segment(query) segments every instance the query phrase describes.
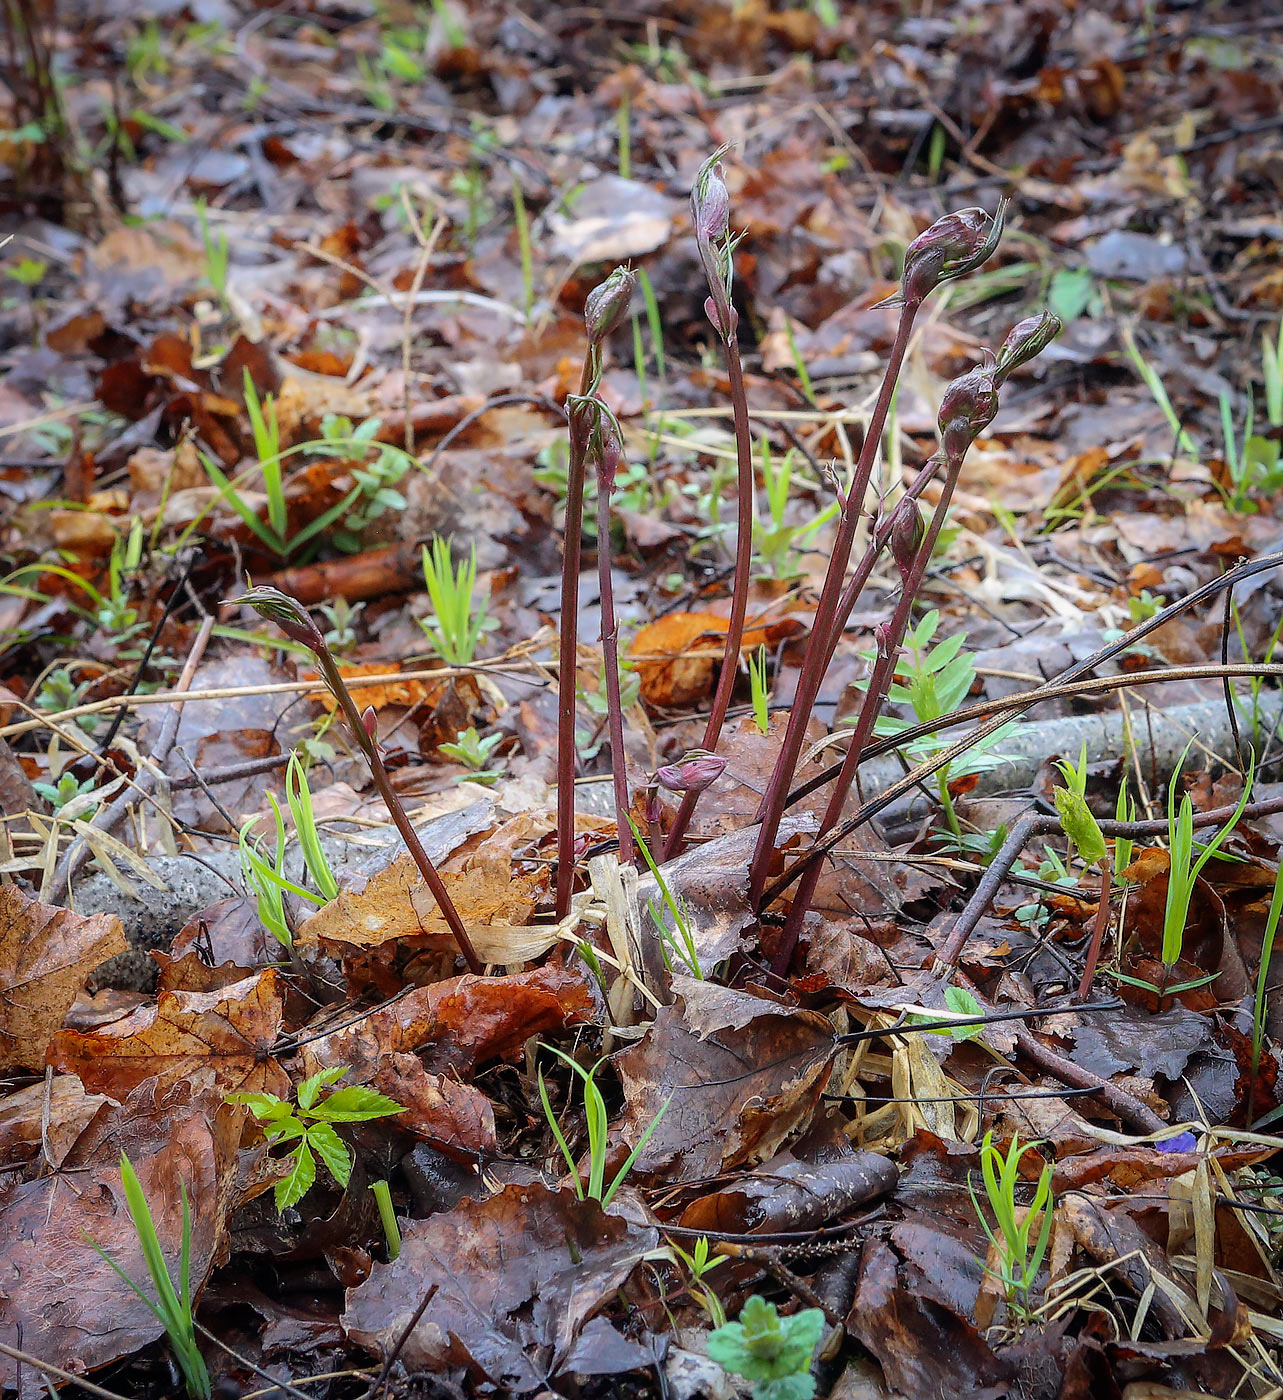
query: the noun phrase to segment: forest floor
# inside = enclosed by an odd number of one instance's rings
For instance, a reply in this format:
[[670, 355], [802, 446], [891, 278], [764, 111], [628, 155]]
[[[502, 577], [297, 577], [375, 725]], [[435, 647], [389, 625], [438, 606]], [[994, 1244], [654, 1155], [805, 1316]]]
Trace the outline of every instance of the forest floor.
[[[702, 0], [625, 8], [489, 1], [0, 0], [0, 1304], [0, 1392], [47, 1395], [734, 1397], [1283, 1396], [1280, 919], [1283, 446], [1283, 7], [1126, 0], [1083, 6], [983, 0], [949, 6]], [[993, 357], [1014, 325], [1049, 310], [1062, 327], [1035, 358]], [[827, 596], [868, 550], [869, 577], [833, 633]], [[605, 329], [590, 293], [624, 265], [627, 304]], [[859, 783], [836, 776], [871, 687]], [[362, 715], [349, 726], [327, 672], [332, 655]], [[420, 831], [424, 858], [403, 851], [388, 798]], [[1002, 236], [957, 277], [966, 240]], [[758, 823], [793, 789], [774, 837]]]

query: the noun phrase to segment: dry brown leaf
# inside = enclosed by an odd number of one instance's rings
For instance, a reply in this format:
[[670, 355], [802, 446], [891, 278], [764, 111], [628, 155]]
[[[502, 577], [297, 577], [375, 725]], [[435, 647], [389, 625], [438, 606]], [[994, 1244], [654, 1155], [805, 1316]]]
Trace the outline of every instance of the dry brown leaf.
[[[705, 695], [711, 687], [714, 670], [724, 652], [728, 620], [709, 612], [671, 613], [639, 629], [629, 649], [629, 656], [636, 658], [643, 700], [655, 706], [684, 705]], [[754, 651], [760, 644], [773, 645], [804, 630], [796, 619], [788, 618], [746, 627], [740, 653]]]
[[122, 1099], [145, 1080], [155, 1078], [162, 1087], [177, 1081], [222, 1092], [255, 1091], [288, 1096], [291, 1081], [272, 1054], [283, 1016], [283, 996], [278, 972], [270, 968], [211, 992], [161, 992], [155, 1006], [144, 1006], [117, 1021], [91, 1031], [62, 1031], [51, 1040], [47, 1061], [56, 1068], [79, 1075], [86, 1088]]
[[42, 904], [11, 884], [0, 886], [0, 1066], [42, 1071], [49, 1038], [57, 1031], [89, 975], [108, 958], [128, 950], [120, 919], [108, 913], [85, 917], [68, 910]]

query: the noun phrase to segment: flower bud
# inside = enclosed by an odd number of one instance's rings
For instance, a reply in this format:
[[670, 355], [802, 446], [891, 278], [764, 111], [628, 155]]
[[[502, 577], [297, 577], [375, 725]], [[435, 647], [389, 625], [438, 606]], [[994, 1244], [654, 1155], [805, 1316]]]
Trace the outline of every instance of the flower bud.
[[697, 174], [691, 193], [692, 218], [697, 241], [708, 242], [725, 236], [729, 227], [729, 193], [721, 173], [720, 160], [728, 148], [723, 146], [705, 161]]
[[877, 623], [873, 628], [873, 637], [877, 660], [887, 660], [891, 659], [893, 652], [890, 627], [884, 623]]
[[942, 399], [938, 422], [945, 454], [951, 461], [960, 458], [978, 435], [992, 422], [998, 411], [998, 396], [994, 376], [995, 362], [991, 351], [985, 350], [982, 364], [951, 382]]
[[314, 621], [297, 600], [269, 585], [259, 585], [252, 588], [244, 595], [226, 601], [231, 605], [244, 605], [252, 607], [260, 616], [275, 623], [290, 639], [300, 643], [319, 655], [326, 650], [324, 639]]
[[362, 723], [366, 733], [369, 738], [377, 741], [377, 714], [375, 708], [369, 704], [362, 713]]
[[738, 314], [734, 307], [728, 303], [727, 308], [729, 323], [729, 327], [723, 326], [722, 319], [718, 306], [713, 297], [709, 296], [705, 299], [704, 308], [710, 322], [720, 335], [725, 339], [733, 337], [737, 329], [738, 323]]
[[1063, 328], [1061, 319], [1049, 310], [1044, 310], [1040, 315], [1024, 319], [1011, 329], [998, 352], [995, 379], [1000, 385], [1012, 371], [1035, 357], [1050, 344]]
[[615, 268], [607, 279], [590, 292], [585, 302], [584, 317], [589, 340], [594, 346], [599, 345], [621, 324], [628, 312], [636, 284], [636, 276], [629, 267]]
[[711, 786], [723, 773], [727, 765], [727, 760], [706, 750], [696, 749], [688, 752], [675, 763], [659, 768], [654, 775], [656, 782], [668, 791], [687, 793], [701, 793]]
[[892, 513], [890, 525], [890, 542], [891, 552], [902, 577], [907, 580], [926, 534], [926, 526], [916, 499], [906, 497], [901, 500]]
[[969, 208], [949, 214], [938, 220], [909, 244], [905, 252], [904, 269], [900, 293], [883, 301], [882, 305], [902, 304], [906, 301], [917, 303], [942, 282], [962, 276], [981, 266], [996, 248], [1002, 233], [1006, 204], [1004, 199], [992, 219], [980, 208]]

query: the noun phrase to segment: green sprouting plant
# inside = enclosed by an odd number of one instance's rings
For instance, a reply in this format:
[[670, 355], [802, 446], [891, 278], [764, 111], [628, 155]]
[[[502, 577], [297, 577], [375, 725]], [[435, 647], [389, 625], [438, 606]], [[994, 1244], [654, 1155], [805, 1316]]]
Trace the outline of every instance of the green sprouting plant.
[[346, 598], [340, 595], [332, 604], [319, 604], [319, 610], [330, 625], [324, 636], [327, 645], [337, 654], [351, 650], [356, 644], [355, 622], [364, 607], [364, 603], [351, 604]]
[[[1233, 400], [1227, 392], [1220, 395], [1220, 408], [1224, 457], [1230, 487], [1221, 489], [1228, 509], [1243, 513], [1256, 513], [1260, 498], [1277, 492], [1283, 485], [1283, 466], [1280, 461], [1281, 448], [1277, 431], [1258, 433], [1253, 432], [1255, 407], [1249, 392], [1241, 443], [1235, 431]], [[1267, 420], [1270, 428], [1276, 430], [1283, 426], [1283, 325], [1282, 321], [1274, 340], [1265, 332], [1262, 337], [1262, 376]]]
[[466, 730], [458, 733], [454, 742], [446, 742], [439, 745], [440, 751], [471, 770], [459, 780], [470, 781], [490, 786], [505, 774], [506, 766], [502, 761], [495, 767], [487, 766], [495, 749], [503, 742], [503, 734], [494, 734], [481, 738], [473, 725]]
[[227, 288], [230, 260], [230, 248], [228, 234], [224, 231], [212, 231], [209, 224], [206, 202], [203, 198], [197, 201], [196, 210], [200, 226], [204, 256], [204, 266], [205, 278], [214, 291], [221, 305], [227, 306]]
[[1283, 863], [1279, 863], [1263, 936], [1253, 1004], [1251, 1068], [1249, 1092], [1248, 1123], [1252, 1122], [1254, 1115], [1253, 1099], [1264, 1041], [1267, 1004], [1268, 978], [1280, 917], [1283, 912]]
[[710, 1257], [710, 1244], [707, 1236], [701, 1235], [694, 1242], [689, 1252], [670, 1240], [669, 1246], [674, 1256], [686, 1267], [691, 1279], [691, 1291], [704, 1309], [715, 1328], [725, 1326], [727, 1318], [723, 1304], [707, 1281], [707, 1276], [726, 1261], [726, 1256]]
[[1184, 453], [1193, 460], [1198, 461], [1198, 452], [1193, 440], [1184, 427], [1181, 419], [1173, 406], [1160, 374], [1143, 356], [1136, 343], [1131, 327], [1125, 327], [1122, 332], [1123, 344], [1134, 367], [1151, 394], [1173, 434], [1177, 450]]
[[108, 1252], [90, 1239], [91, 1246], [154, 1315], [164, 1329], [185, 1382], [188, 1395], [195, 1400], [210, 1400], [211, 1384], [207, 1369], [196, 1340], [191, 1282], [191, 1251], [192, 1225], [186, 1185], [180, 1178], [182, 1213], [182, 1230], [179, 1259], [179, 1284], [176, 1290], [161, 1247], [152, 1212], [130, 1158], [122, 1151], [120, 1169], [126, 1203], [155, 1292], [154, 1299], [123, 1270]]
[[471, 164], [464, 170], [456, 170], [450, 178], [448, 187], [454, 193], [461, 196], [465, 203], [464, 230], [464, 242], [469, 248], [473, 245], [482, 226], [488, 223], [494, 212], [493, 203], [488, 195], [484, 170], [479, 165]]
[[[1053, 1168], [1044, 1164], [1035, 1188], [1033, 1200], [1021, 1216], [1015, 1197], [1021, 1159], [1039, 1144], [1020, 1144], [1015, 1134], [1005, 1156], [993, 1143], [992, 1129], [985, 1134], [980, 1153], [982, 1178], [994, 1224], [990, 1224], [972, 1185], [968, 1187], [976, 1214], [1000, 1261], [997, 1270], [989, 1270], [1002, 1284], [1008, 1308], [1018, 1317], [1030, 1317], [1033, 1287], [1047, 1250], [1054, 1208], [1051, 1186]], [[1041, 1225], [1035, 1238], [1032, 1231], [1041, 1216]]]
[[522, 308], [528, 317], [534, 304], [534, 285], [533, 254], [530, 227], [524, 197], [519, 180], [514, 173], [512, 181], [512, 204], [519, 251], [522, 279], [523, 297]]
[[[1068, 870], [1063, 859], [1049, 846], [1045, 846], [1043, 859], [1035, 870], [1027, 869], [1021, 872], [1036, 879], [1041, 883], [1070, 888], [1075, 888], [1079, 882]], [[1038, 899], [1016, 908], [1015, 916], [1019, 921], [1035, 928], [1042, 928], [1047, 922], [1050, 916]]]
[[[1117, 878], [1122, 880], [1122, 873], [1132, 862], [1135, 842], [1130, 838], [1116, 837], [1114, 841], [1114, 852], [1113, 863]], [[1115, 818], [1121, 822], [1131, 822], [1135, 820], [1136, 807], [1135, 800], [1128, 795], [1126, 775], [1121, 781], [1116, 805]]]
[[[674, 894], [635, 822], [629, 814], [628, 821], [638, 848], [659, 889], [663, 909], [652, 899], [648, 901], [648, 912], [660, 936], [662, 953], [667, 969], [673, 972], [673, 957], [683, 964], [690, 975], [699, 980], [705, 980], [705, 975], [701, 967], [688, 912]], [[672, 919], [673, 927], [669, 928], [664, 912]]]
[[773, 1304], [754, 1294], [745, 1303], [738, 1322], [725, 1324], [708, 1335], [708, 1356], [727, 1370], [753, 1381], [753, 1400], [811, 1400], [817, 1388], [810, 1370], [813, 1356], [826, 1328], [824, 1313], [816, 1307], [782, 1318]]
[[669, 1096], [642, 1133], [637, 1143], [608, 1186], [604, 1182], [608, 1153], [608, 1118], [605, 1100], [595, 1080], [596, 1071], [606, 1062], [604, 1058], [586, 1072], [569, 1054], [553, 1046], [546, 1047], [563, 1060], [580, 1079], [583, 1086], [585, 1120], [589, 1146], [589, 1179], [586, 1187], [580, 1177], [573, 1155], [550, 1102], [542, 1069], [538, 1072], [538, 1086], [545, 1116], [570, 1173], [578, 1198], [598, 1200], [603, 1207], [608, 1206], [660, 1122], [671, 1100]]
[[48, 263], [42, 260], [29, 258], [23, 258], [4, 268], [4, 275], [22, 286], [30, 288], [40, 284], [48, 271]]
[[808, 368], [797, 346], [792, 319], [785, 316], [785, 327], [788, 344], [795, 371], [798, 376], [800, 388], [807, 401], [814, 407], [818, 406]]
[[337, 1183], [345, 1189], [350, 1179], [353, 1162], [352, 1152], [339, 1135], [334, 1124], [365, 1122], [402, 1113], [405, 1107], [366, 1085], [348, 1085], [319, 1098], [320, 1091], [350, 1073], [350, 1066], [335, 1066], [308, 1077], [298, 1085], [295, 1103], [266, 1092], [241, 1092], [227, 1095], [228, 1102], [246, 1105], [263, 1127], [264, 1134], [270, 1144], [295, 1143], [281, 1160], [289, 1164], [288, 1173], [275, 1184], [275, 1202], [278, 1213], [296, 1204], [314, 1184], [317, 1175], [315, 1157], [319, 1157]]
[[477, 574], [476, 550], [474, 544], [467, 559], [454, 566], [449, 541], [437, 536], [422, 551], [423, 574], [433, 609], [432, 617], [420, 621], [420, 625], [443, 662], [457, 666], [472, 664], [482, 635], [499, 624], [488, 616], [485, 599], [474, 600]]
[[[47, 713], [57, 713], [74, 708], [82, 703], [90, 688], [90, 682], [74, 683], [66, 667], [58, 667], [50, 672], [41, 683], [34, 700], [35, 707]], [[91, 714], [78, 716], [74, 722], [84, 733], [93, 734], [99, 726], [100, 716]]]
[[98, 801], [79, 801], [88, 798], [95, 789], [95, 781], [92, 776], [79, 782], [71, 772], [64, 772], [55, 784], [41, 781], [32, 783], [33, 790], [46, 800], [57, 814], [67, 818], [82, 817], [99, 805]]
[[1085, 865], [1091, 867], [1106, 856], [1106, 845], [1097, 820], [1087, 804], [1085, 796], [1087, 773], [1087, 745], [1084, 739], [1078, 764], [1065, 760], [1058, 761], [1056, 765], [1066, 782], [1066, 786], [1055, 790], [1053, 796], [1061, 826], [1072, 849], [1076, 848]]
[[351, 475], [358, 489], [352, 504], [343, 517], [341, 526], [332, 536], [334, 545], [345, 552], [354, 553], [363, 548], [362, 534], [367, 527], [389, 511], [406, 510], [407, 500], [398, 488], [413, 465], [413, 460], [403, 450], [374, 441], [383, 421], [375, 417], [354, 426], [346, 416], [327, 414], [322, 421], [320, 443], [311, 444], [317, 455], [344, 458], [363, 456], [371, 449], [378, 447], [378, 455], [373, 461], [351, 468]]
[[[898, 680], [888, 688], [888, 699], [910, 707], [919, 725], [940, 720], [957, 708], [974, 684], [976, 673], [971, 655], [962, 650], [967, 634], [959, 632], [932, 647], [931, 643], [939, 623], [939, 611], [931, 610], [905, 634], [904, 654], [897, 661]], [[963, 755], [935, 772], [934, 779], [948, 829], [955, 841], [964, 839], [949, 788], [950, 782], [967, 775], [987, 771], [1009, 760], [995, 748], [1017, 731], [1013, 723], [988, 735]], [[952, 738], [932, 733], [909, 743], [904, 752], [915, 764], [933, 756], [952, 742]], [[911, 727], [909, 720], [882, 715], [875, 726], [876, 734], [893, 736]], [[864, 653], [871, 660], [875, 653]]]
[[[620, 695], [622, 708], [625, 712], [640, 701], [641, 679], [634, 663], [624, 659], [619, 664]], [[588, 690], [582, 687], [578, 687], [577, 696], [589, 713], [604, 720], [608, 713], [607, 690], [604, 681], [597, 690]], [[575, 737], [577, 749], [586, 761], [596, 757], [602, 743], [594, 734], [586, 730], [578, 730]]]
[[[1267, 736], [1263, 730], [1261, 699], [1264, 686], [1264, 677], [1254, 676], [1250, 679], [1247, 697], [1235, 692], [1235, 704], [1249, 716], [1252, 732], [1252, 745], [1259, 751], [1264, 749]], [[1283, 631], [1283, 617], [1281, 617], [1267, 643], [1262, 660], [1267, 664], [1273, 662]], [[1240, 611], [1236, 602], [1231, 602], [1231, 608], [1235, 629], [1243, 657], [1248, 658], [1250, 654], [1242, 626]]]
[[319, 894], [300, 886], [285, 876], [286, 836], [284, 819], [274, 794], [267, 794], [274, 818], [276, 841], [270, 860], [265, 856], [261, 844], [251, 833], [257, 819], [248, 820], [240, 831], [239, 846], [242, 869], [248, 884], [255, 892], [260, 922], [287, 948], [292, 947], [292, 933], [284, 903], [284, 894], [289, 893], [314, 905], [323, 905], [338, 896], [339, 888], [322, 846], [315, 823], [311, 794], [304, 766], [297, 754], [291, 754], [286, 773], [286, 796], [306, 868]]
[[755, 722], [763, 735], [767, 734], [769, 729], [769, 706], [770, 690], [767, 672], [767, 649], [763, 643], [748, 659], [752, 708]]
[[[650, 510], [653, 505], [651, 476], [645, 463], [634, 462], [627, 465], [616, 477], [612, 497], [616, 508], [639, 513]], [[563, 437], [538, 452], [533, 476], [537, 483], [557, 496], [560, 508], [564, 508], [568, 487], [568, 463], [569, 445]], [[585, 479], [582, 530], [585, 539], [595, 539], [597, 532], [596, 515], [597, 485], [594, 473], [589, 473]]]
[[835, 502], [799, 525], [786, 524], [786, 513], [793, 481], [794, 450], [790, 448], [776, 466], [773, 462], [768, 441], [763, 439], [759, 448], [768, 513], [765, 521], [759, 511], [754, 522], [754, 549], [766, 572], [775, 578], [786, 579], [795, 576], [798, 571], [794, 554], [800, 540], [817, 530], [837, 516], [840, 506]]
[[388, 1182], [384, 1180], [372, 1183], [370, 1188], [375, 1197], [388, 1249], [390, 1260], [395, 1261], [399, 1256], [401, 1249], [401, 1235], [394, 1211]]

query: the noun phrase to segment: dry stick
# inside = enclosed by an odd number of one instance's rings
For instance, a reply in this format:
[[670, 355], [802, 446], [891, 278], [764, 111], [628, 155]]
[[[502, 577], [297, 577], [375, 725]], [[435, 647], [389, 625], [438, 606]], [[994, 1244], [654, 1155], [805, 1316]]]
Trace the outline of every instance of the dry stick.
[[[109, 832], [121, 822], [140, 797], [150, 793], [176, 739], [184, 702], [180, 697], [166, 714], [156, 743], [151, 755], [152, 764], [140, 773], [134, 783], [91, 819], [89, 825], [100, 831]], [[50, 886], [48, 898], [50, 903], [59, 904], [66, 898], [72, 880], [90, 852], [88, 838], [79, 835], [66, 852]], [[207, 616], [193, 642], [174, 692], [179, 697], [190, 688], [193, 677], [205, 650], [214, 624], [214, 617]]]
[[375, 739], [365, 725], [330, 650], [314, 621], [297, 601], [271, 587], [261, 585], [231, 602], [252, 606], [260, 615], [274, 622], [287, 636], [307, 647], [315, 655], [325, 683], [335, 697], [387, 809], [449, 927], [471, 972], [480, 976], [484, 969], [454, 904], [390, 780]]
[[128, 1400], [124, 1396], [93, 1383], [83, 1376], [77, 1375], [16, 1348], [0, 1343], [0, 1355], [8, 1356], [21, 1366], [25, 1364], [42, 1373], [73, 1385], [102, 1400]]
[[1109, 918], [1113, 865], [1110, 855], [1107, 850], [1098, 862], [1101, 873], [1101, 889], [1093, 928], [1082, 975], [1077, 994], [1077, 1001], [1085, 1001], [1090, 992], [1091, 985], [1095, 975], [1104, 938], [1109, 922]]
[[629, 799], [623, 729], [622, 700], [618, 661], [618, 624], [615, 613], [611, 573], [610, 516], [611, 487], [619, 461], [619, 452], [612, 434], [611, 442], [600, 450], [597, 468], [598, 490], [597, 515], [598, 528], [597, 543], [603, 662], [607, 699], [607, 716], [612, 758], [612, 781], [619, 846], [619, 860], [622, 865], [632, 865], [635, 857], [632, 830], [628, 819]]
[[759, 811], [761, 826], [750, 869], [750, 902], [761, 908], [770, 862], [789, 790], [805, 739], [806, 730], [828, 665], [831, 641], [835, 648], [837, 635], [832, 626], [844, 591], [844, 579], [875, 457], [921, 300], [906, 301], [856, 467], [856, 472], [841, 516], [812, 631], [781, 749]]
[[[1048, 700], [1127, 689], [1139, 685], [1197, 679], [1283, 677], [1283, 663], [1252, 663], [1223, 666], [1213, 664], [1171, 668], [1151, 674], [1138, 673], [1078, 680], [1067, 684], [1050, 686], [971, 706], [944, 718], [907, 729], [890, 740], [870, 746], [861, 760], [901, 747], [919, 737], [978, 718], [987, 721], [962, 739], [914, 768], [860, 808], [851, 818], [820, 839], [767, 889], [764, 902], [768, 905], [801, 877], [810, 861], [821, 859], [860, 826], [896, 800], [917, 788], [923, 781], [967, 752], [973, 745], [1007, 723], [1010, 718]], [[810, 780], [791, 796], [791, 800], [813, 789], [814, 780]], [[1120, 824], [1100, 822], [1102, 831], [1110, 831]], [[1158, 819], [1154, 830], [1166, 830], [1165, 819]], [[842, 765], [835, 765], [828, 776], [836, 775]]]

